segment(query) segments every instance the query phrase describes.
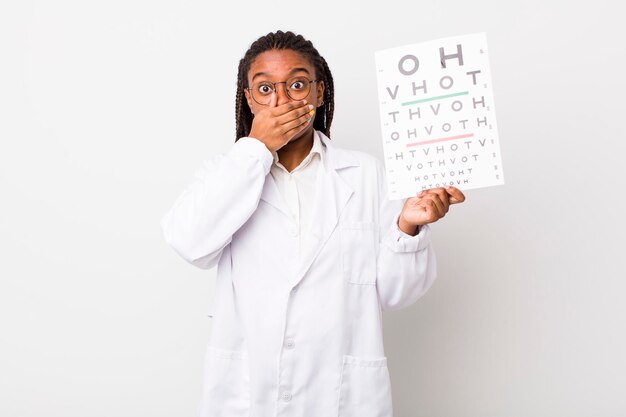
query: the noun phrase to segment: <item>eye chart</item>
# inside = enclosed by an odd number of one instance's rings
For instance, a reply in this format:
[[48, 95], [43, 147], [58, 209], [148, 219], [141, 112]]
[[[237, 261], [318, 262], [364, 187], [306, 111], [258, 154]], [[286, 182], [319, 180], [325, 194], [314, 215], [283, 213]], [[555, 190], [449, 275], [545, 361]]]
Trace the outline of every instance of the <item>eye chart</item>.
[[486, 39], [485, 33], [451, 37], [378, 51], [375, 56], [376, 61], [381, 128], [390, 200], [414, 196], [422, 190], [450, 185], [465, 190], [504, 184]]

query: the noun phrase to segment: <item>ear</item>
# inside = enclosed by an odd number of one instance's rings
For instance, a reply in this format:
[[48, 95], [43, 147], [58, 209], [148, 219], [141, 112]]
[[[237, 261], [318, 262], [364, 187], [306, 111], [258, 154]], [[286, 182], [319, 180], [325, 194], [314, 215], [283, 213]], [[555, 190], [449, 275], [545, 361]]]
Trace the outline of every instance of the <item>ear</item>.
[[[317, 102], [320, 103], [323, 101], [324, 97], [325, 86], [323, 81], [316, 82]], [[319, 108], [322, 105], [318, 105]]]

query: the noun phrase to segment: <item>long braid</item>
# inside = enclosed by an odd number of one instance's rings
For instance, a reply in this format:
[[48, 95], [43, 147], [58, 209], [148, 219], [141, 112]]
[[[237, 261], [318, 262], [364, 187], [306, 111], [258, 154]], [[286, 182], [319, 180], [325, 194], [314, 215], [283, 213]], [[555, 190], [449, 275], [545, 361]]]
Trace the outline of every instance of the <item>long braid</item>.
[[[237, 82], [236, 105], [236, 139], [246, 136], [249, 133], [252, 121], [252, 114], [244, 97], [244, 86], [243, 81], [239, 77]], [[243, 62], [240, 62], [238, 72], [242, 73], [242, 66]]]
[[324, 103], [323, 107], [324, 113], [324, 125], [320, 126], [319, 130], [323, 131], [330, 139], [330, 127], [332, 122], [334, 111], [334, 83], [333, 78], [327, 63], [324, 58], [320, 57], [326, 77], [325, 82], [326, 86], [324, 96]]
[[306, 40], [303, 36], [297, 35], [290, 31], [284, 32], [279, 30], [259, 38], [253, 43], [240, 61], [238, 68], [236, 102], [236, 140], [249, 134], [252, 125], [253, 115], [245, 97], [245, 90], [248, 86], [247, 74], [253, 61], [259, 54], [272, 49], [282, 50], [286, 49], [295, 51], [308, 58], [315, 69], [317, 79], [324, 82], [325, 88], [322, 109], [318, 110], [314, 122], [314, 128], [323, 132], [326, 136], [330, 137], [330, 128], [333, 117], [334, 105], [334, 87], [332, 75], [326, 62], [310, 41]]

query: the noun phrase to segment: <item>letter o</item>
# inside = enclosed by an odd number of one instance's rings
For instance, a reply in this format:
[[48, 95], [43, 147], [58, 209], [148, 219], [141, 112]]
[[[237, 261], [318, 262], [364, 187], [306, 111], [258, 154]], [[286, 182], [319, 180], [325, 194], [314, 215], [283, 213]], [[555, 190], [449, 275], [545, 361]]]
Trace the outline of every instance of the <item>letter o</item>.
[[[452, 87], [453, 85], [453, 81], [452, 77], [448, 76], [445, 76], [441, 78], [440, 83], [441, 88], [446, 89], [448, 89]], [[444, 86], [444, 80], [447, 80], [445, 79], [449, 80], [449, 84], [448, 86]]]
[[394, 141], [399, 139], [399, 133], [397, 132], [392, 132], [391, 137], [392, 141], [393, 139]]
[[[404, 55], [400, 60], [398, 64], [398, 70], [404, 75], [411, 75], [415, 73], [418, 69], [419, 67], [419, 60], [413, 55]], [[404, 67], [404, 63], [407, 61], [412, 61], [413, 63], [413, 68], [409, 70], [405, 70]]]

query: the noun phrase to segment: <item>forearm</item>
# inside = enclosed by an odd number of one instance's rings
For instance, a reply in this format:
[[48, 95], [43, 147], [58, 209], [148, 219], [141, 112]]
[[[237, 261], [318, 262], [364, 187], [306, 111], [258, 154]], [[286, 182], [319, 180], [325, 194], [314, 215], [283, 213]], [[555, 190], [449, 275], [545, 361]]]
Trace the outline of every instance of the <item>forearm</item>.
[[420, 226], [420, 233], [412, 237], [402, 236], [400, 230], [389, 230], [381, 243], [378, 256], [377, 269], [377, 288], [382, 310], [388, 311], [401, 309], [409, 306], [419, 299], [432, 285], [436, 277], [436, 260], [434, 250], [430, 241], [430, 229], [428, 225]]

